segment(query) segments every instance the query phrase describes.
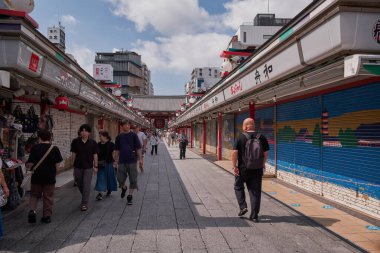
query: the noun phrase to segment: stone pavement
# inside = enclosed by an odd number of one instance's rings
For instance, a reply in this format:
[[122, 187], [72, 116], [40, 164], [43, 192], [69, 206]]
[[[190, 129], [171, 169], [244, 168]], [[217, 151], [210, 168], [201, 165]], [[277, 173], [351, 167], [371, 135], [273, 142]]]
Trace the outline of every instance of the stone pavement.
[[[79, 212], [80, 194], [70, 183], [57, 189], [52, 224], [39, 224], [31, 225], [26, 222], [27, 209], [24, 204], [4, 218], [6, 236], [0, 242], [0, 252], [150, 252], [324, 252], [361, 252], [361, 250], [326, 230], [308, 218], [298, 213], [265, 194], [262, 198], [261, 223], [253, 223], [246, 219], [236, 217], [238, 209], [233, 189], [233, 178], [230, 174], [192, 152], [187, 152], [187, 160], [179, 160], [179, 148], [167, 148], [162, 142], [158, 148], [159, 156], [147, 155], [145, 159], [145, 172], [139, 175], [139, 191], [134, 198], [134, 204], [130, 206], [126, 205], [126, 199], [120, 199], [120, 191], [99, 202], [95, 201], [95, 191], [87, 212]], [[42, 215], [39, 209], [38, 218]]]

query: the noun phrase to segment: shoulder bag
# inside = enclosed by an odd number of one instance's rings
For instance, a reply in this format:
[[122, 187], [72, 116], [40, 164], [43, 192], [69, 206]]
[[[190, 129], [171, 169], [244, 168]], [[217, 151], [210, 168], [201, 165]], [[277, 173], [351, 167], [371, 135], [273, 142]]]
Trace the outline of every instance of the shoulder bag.
[[53, 145], [51, 145], [44, 155], [39, 161], [36, 165], [36, 166], [31, 170], [33, 174], [34, 170], [35, 172], [36, 170], [46, 158], [49, 154], [53, 148]]

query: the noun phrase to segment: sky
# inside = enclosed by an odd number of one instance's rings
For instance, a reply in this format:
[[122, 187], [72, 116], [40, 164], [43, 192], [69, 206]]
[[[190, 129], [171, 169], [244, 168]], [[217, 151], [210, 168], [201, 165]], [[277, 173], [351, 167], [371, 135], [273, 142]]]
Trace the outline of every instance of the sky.
[[82, 68], [92, 75], [92, 68], [96, 52], [110, 52], [121, 49], [136, 52], [142, 56], [142, 61], [146, 63], [151, 71], [151, 81], [153, 85], [155, 95], [180, 95], [185, 93], [184, 87], [186, 82], [190, 81], [192, 70], [197, 67], [220, 67], [223, 59], [218, 56], [222, 50], [226, 48], [231, 38], [236, 32], [241, 23], [252, 21], [257, 13], [267, 13], [269, 1], [269, 12], [281, 18], [292, 18], [309, 4], [311, 0], [149, 0], [35, 0], [35, 10], [29, 14], [39, 25], [39, 31], [46, 36], [47, 28], [58, 24], [59, 19], [66, 30], [66, 53], [72, 53]]

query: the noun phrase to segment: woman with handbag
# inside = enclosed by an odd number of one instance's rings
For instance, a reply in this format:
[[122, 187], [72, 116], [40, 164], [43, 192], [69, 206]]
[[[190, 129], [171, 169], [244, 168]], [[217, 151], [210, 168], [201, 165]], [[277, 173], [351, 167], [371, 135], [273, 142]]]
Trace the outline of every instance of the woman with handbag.
[[[1, 169], [2, 165], [1, 158], [0, 160], [0, 186], [1, 184], [0, 193], [0, 207], [2, 207], [3, 206], [7, 203], [7, 199], [9, 195], [9, 190], [6, 183], [4, 176]], [[3, 227], [3, 222], [2, 217], [1, 208], [0, 209], [0, 238], [2, 238], [4, 234]]]
[[106, 196], [110, 195], [112, 191], [117, 191], [117, 185], [115, 173], [115, 170], [113, 166], [113, 159], [114, 143], [112, 142], [108, 132], [102, 130], [99, 134], [100, 141], [98, 144], [99, 151], [98, 160], [98, 164], [97, 179], [95, 189], [98, 193], [96, 197], [97, 200], [102, 200], [103, 198], [102, 192], [106, 192], [107, 190]]
[[43, 217], [41, 218], [41, 222], [46, 223], [50, 223], [51, 221], [54, 194], [56, 179], [56, 172], [59, 165], [63, 160], [59, 149], [51, 144], [51, 133], [46, 130], [39, 130], [38, 132], [39, 144], [32, 147], [28, 161], [26, 163], [26, 167], [32, 171], [33, 173], [31, 180], [30, 203], [29, 201], [30, 210], [28, 214], [28, 223], [36, 223], [36, 211], [39, 198], [43, 197]]

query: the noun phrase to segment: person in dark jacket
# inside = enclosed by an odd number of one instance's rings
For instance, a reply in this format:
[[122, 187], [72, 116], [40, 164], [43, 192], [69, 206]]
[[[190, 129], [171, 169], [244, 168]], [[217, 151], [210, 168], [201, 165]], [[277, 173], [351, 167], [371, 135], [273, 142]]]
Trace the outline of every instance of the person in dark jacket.
[[[54, 191], [55, 190], [56, 176], [57, 169], [63, 160], [59, 148], [51, 145], [51, 133], [46, 130], [39, 130], [38, 134], [39, 144], [34, 145], [31, 150], [29, 158], [26, 164], [27, 168], [33, 171], [33, 174], [31, 178], [31, 182], [30, 203], [29, 201], [30, 210], [28, 214], [28, 223], [36, 223], [36, 211], [39, 198], [43, 197], [43, 215], [40, 222], [46, 223], [50, 223], [52, 214]], [[47, 154], [43, 160], [42, 159], [46, 153]]]
[[110, 195], [112, 191], [117, 191], [117, 185], [114, 166], [113, 165], [114, 160], [113, 159], [114, 143], [112, 142], [108, 132], [102, 130], [99, 134], [100, 141], [98, 144], [99, 151], [98, 158], [98, 166], [97, 179], [95, 189], [98, 193], [96, 199], [101, 201], [103, 198], [102, 192], [107, 191], [106, 197]]
[[185, 159], [186, 149], [186, 148], [188, 144], [188, 140], [186, 135], [184, 134], [182, 134], [179, 140], [180, 157], [180, 159]]

